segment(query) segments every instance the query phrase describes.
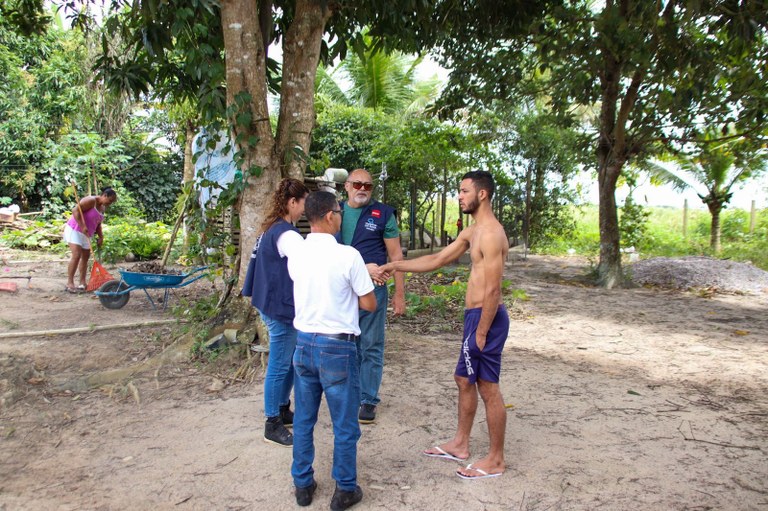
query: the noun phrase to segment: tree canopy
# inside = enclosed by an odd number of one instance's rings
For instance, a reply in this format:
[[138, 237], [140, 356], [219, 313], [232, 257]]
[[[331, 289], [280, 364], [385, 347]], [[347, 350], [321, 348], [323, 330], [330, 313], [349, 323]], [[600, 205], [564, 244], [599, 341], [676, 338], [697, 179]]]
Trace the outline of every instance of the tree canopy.
[[768, 6], [764, 0], [702, 2], [679, 0], [652, 2], [637, 0], [608, 0], [600, 5], [585, 1], [573, 2], [529, 3], [531, 18], [516, 18], [514, 9], [502, 9], [491, 16], [487, 1], [467, 2], [465, 10], [453, 16], [446, 12], [446, 34], [439, 40], [442, 63], [453, 71], [443, 100], [454, 111], [496, 101], [517, 101], [533, 95], [545, 95], [551, 108], [563, 122], [571, 123], [586, 112], [590, 113], [592, 142], [600, 192], [601, 249], [598, 270], [602, 283], [608, 287], [622, 283], [615, 195], [616, 183], [627, 161], [644, 159], [674, 145], [697, 139], [707, 125], [734, 126], [741, 133], [757, 133], [765, 127], [768, 104], [768, 46], [766, 42]]

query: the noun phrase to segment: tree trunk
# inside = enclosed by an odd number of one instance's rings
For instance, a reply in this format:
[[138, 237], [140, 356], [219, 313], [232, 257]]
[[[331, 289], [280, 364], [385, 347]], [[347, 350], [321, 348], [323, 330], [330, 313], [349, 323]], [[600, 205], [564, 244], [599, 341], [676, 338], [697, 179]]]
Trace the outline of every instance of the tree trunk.
[[[615, 197], [615, 190], [617, 181], [627, 157], [627, 135], [626, 128], [629, 113], [634, 103], [640, 75], [636, 72], [630, 86], [622, 99], [620, 95], [622, 77], [622, 62], [616, 59], [611, 49], [605, 46], [606, 40], [601, 40], [599, 47], [603, 57], [603, 71], [600, 76], [601, 96], [598, 143], [596, 152], [598, 163], [600, 255], [598, 267], [598, 284], [608, 289], [624, 285], [619, 248], [620, 238], [618, 216]], [[610, 15], [612, 5], [608, 2], [603, 14]]]
[[281, 162], [282, 176], [303, 180], [310, 147], [311, 133], [315, 121], [314, 98], [314, 86], [324, 30], [331, 13], [324, 0], [297, 0], [295, 10], [294, 19], [286, 33], [283, 48], [283, 69], [282, 86], [276, 150]]
[[[192, 145], [196, 129], [192, 122], [186, 121], [185, 134], [184, 158], [182, 184], [186, 184], [194, 179], [194, 164], [193, 160], [194, 154]], [[189, 234], [186, 220], [184, 220], [183, 227], [183, 253], [186, 254], [189, 249]]]
[[[241, 93], [247, 93], [252, 100], [246, 104], [252, 121], [246, 126], [236, 124], [234, 116], [229, 120], [234, 129], [237, 149], [243, 151], [242, 169], [245, 177], [252, 166], [259, 169], [258, 175], [246, 177], [247, 183], [237, 205], [240, 223], [240, 254], [250, 254], [272, 195], [280, 179], [285, 175], [303, 180], [305, 159], [293, 157], [298, 153], [308, 153], [310, 133], [314, 123], [314, 83], [324, 28], [332, 12], [322, 7], [322, 2], [314, 0], [297, 0], [293, 20], [284, 37], [282, 91], [277, 136], [273, 136], [269, 120], [267, 91], [265, 50], [258, 16], [253, 14], [254, 5], [252, 0], [223, 0], [221, 6], [223, 31], [226, 51], [227, 104], [231, 109], [238, 104], [236, 100]], [[237, 271], [241, 283], [247, 270], [247, 264], [241, 264]], [[255, 144], [249, 144], [248, 140], [254, 136], [258, 139]]]
[[[249, 111], [252, 121], [246, 125], [239, 125], [235, 122], [237, 111], [229, 119], [234, 135], [236, 149], [243, 152], [241, 166], [245, 177], [249, 168], [256, 167], [261, 169], [257, 177], [246, 177], [247, 183], [237, 206], [241, 226], [240, 241], [240, 254], [249, 254], [256, 239], [258, 228], [265, 215], [264, 208], [279, 178], [279, 167], [273, 164], [274, 140], [271, 131], [267, 101], [266, 69], [262, 39], [257, 16], [253, 14], [253, 2], [249, 0], [223, 0], [221, 6], [221, 18], [226, 51], [227, 103], [229, 109], [236, 109], [237, 98], [246, 93], [252, 99], [241, 107]], [[240, 283], [244, 279], [247, 264], [234, 271], [239, 274]], [[253, 136], [259, 137], [255, 145], [246, 143]]]
[[194, 157], [192, 144], [196, 129], [192, 122], [188, 121], [187, 120], [185, 128], [185, 135], [184, 158], [182, 182], [184, 185], [194, 179], [194, 166], [193, 157]]
[[416, 193], [417, 195], [416, 183], [414, 180], [411, 185], [411, 195], [409, 221], [410, 232], [409, 249], [415, 249], [416, 247], [415, 243], [416, 239]]
[[623, 285], [623, 274], [621, 268], [619, 223], [615, 197], [615, 189], [620, 170], [617, 165], [606, 166], [600, 173], [599, 186], [599, 223], [600, 245], [600, 258], [598, 268], [598, 281], [601, 286], [609, 289]]
[[707, 204], [709, 210], [711, 215], [710, 242], [710, 248], [714, 254], [719, 254], [721, 250], [721, 235], [720, 216], [722, 209], [722, 204], [717, 202], [712, 202]]
[[447, 188], [448, 184], [447, 175], [447, 171], [444, 167], [443, 172], [443, 178], [441, 198], [440, 225], [440, 235], [442, 247], [447, 245], [447, 231], [445, 230], [446, 216], [446, 210]]
[[526, 169], [525, 188], [525, 206], [522, 224], [522, 233], [523, 241], [526, 251], [530, 246], [529, 242], [532, 208], [532, 164], [529, 164]]

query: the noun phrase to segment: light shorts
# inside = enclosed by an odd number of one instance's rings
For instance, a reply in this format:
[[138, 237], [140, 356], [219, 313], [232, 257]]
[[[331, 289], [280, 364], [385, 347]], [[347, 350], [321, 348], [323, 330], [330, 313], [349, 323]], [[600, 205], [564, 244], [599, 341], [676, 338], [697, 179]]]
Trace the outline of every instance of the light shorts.
[[498, 309], [487, 335], [485, 347], [481, 352], [477, 347], [475, 335], [483, 308], [465, 309], [464, 332], [458, 363], [454, 374], [461, 377], [466, 377], [473, 385], [478, 378], [493, 383], [498, 383], [500, 374], [502, 353], [509, 329], [509, 318], [505, 306], [501, 304]]
[[90, 239], [81, 232], [74, 229], [69, 225], [65, 224], [63, 236], [64, 241], [68, 243], [75, 244], [80, 246], [84, 249], [90, 250], [91, 246]]

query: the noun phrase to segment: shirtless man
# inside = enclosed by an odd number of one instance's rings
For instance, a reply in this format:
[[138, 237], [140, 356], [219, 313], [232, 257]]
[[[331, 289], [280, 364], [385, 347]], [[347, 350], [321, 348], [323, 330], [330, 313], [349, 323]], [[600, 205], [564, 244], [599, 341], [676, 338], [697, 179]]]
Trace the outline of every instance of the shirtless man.
[[423, 452], [427, 456], [465, 462], [470, 456], [469, 440], [478, 403], [478, 392], [485, 405], [491, 447], [487, 456], [457, 471], [458, 476], [465, 479], [477, 479], [500, 476], [505, 471], [504, 452], [504, 440], [506, 424], [506, 409], [498, 386], [502, 352], [508, 333], [509, 319], [501, 298], [501, 283], [504, 263], [508, 250], [508, 241], [502, 226], [494, 216], [491, 205], [494, 183], [490, 172], [474, 171], [464, 175], [460, 184], [459, 203], [461, 210], [474, 218], [475, 222], [460, 232], [456, 240], [440, 252], [411, 260], [393, 261], [380, 268], [387, 273], [398, 271], [425, 272], [434, 270], [456, 260], [469, 248], [472, 264], [466, 295], [465, 323], [462, 346], [454, 376], [459, 391], [457, 431], [453, 439]]

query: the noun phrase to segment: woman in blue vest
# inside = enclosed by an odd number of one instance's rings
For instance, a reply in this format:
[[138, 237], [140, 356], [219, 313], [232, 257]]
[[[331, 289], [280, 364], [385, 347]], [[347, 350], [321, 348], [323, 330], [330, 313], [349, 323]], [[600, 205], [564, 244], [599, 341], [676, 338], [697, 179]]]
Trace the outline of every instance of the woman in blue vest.
[[293, 425], [293, 414], [290, 410], [290, 397], [294, 376], [292, 360], [297, 338], [297, 332], [293, 325], [294, 315], [293, 282], [288, 274], [286, 254], [291, 244], [305, 242], [294, 225], [304, 212], [304, 202], [309, 191], [301, 181], [287, 177], [281, 181], [273, 197], [270, 212], [261, 227], [261, 233], [253, 250], [242, 295], [251, 297], [251, 302], [258, 310], [269, 331], [270, 352], [264, 387], [265, 412], [266, 418], [264, 441], [287, 447], [293, 446], [293, 436], [287, 427]]

